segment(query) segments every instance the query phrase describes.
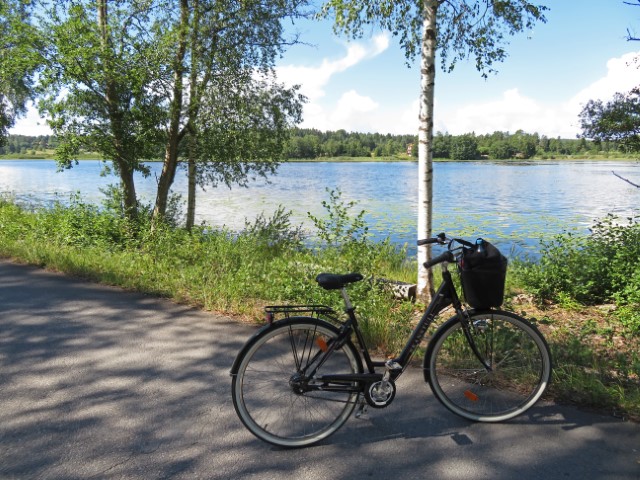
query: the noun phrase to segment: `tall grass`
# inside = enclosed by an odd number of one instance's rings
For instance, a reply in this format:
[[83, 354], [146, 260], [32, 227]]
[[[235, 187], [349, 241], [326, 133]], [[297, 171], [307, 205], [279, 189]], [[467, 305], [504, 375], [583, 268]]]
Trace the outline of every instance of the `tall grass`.
[[319, 289], [314, 279], [321, 272], [343, 273], [353, 271], [361, 272], [368, 280], [352, 287], [350, 291], [359, 310], [368, 342], [386, 353], [398, 350], [413, 317], [413, 306], [396, 302], [380, 289], [372, 287], [372, 279], [379, 277], [394, 278], [404, 267], [407, 253], [388, 242], [371, 242], [361, 215], [352, 215], [353, 204], [343, 202], [339, 192], [329, 192], [330, 200], [325, 203], [326, 217], [313, 217], [315, 242], [310, 242], [299, 226], [291, 225], [289, 213], [280, 207], [271, 217], [259, 216], [240, 232], [201, 226], [189, 232], [168, 223], [152, 226], [145, 215], [134, 221], [128, 220], [115, 208], [98, 208], [75, 199], [68, 205], [56, 204], [53, 208], [28, 211], [7, 200], [0, 201], [0, 254], [94, 280], [167, 297], [202, 308], [249, 319], [262, 319], [262, 308], [269, 303], [321, 303], [342, 311], [341, 295]]

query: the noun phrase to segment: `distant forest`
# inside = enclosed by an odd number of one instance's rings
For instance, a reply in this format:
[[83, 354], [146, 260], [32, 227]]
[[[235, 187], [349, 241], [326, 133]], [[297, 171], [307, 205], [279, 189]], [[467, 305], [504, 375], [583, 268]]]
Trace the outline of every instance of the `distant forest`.
[[[582, 155], [586, 156], [623, 154], [619, 145], [613, 142], [595, 142], [584, 139], [568, 139], [554, 138], [518, 131], [512, 134], [507, 132], [496, 132], [492, 134], [480, 135], [473, 134], [453, 135], [438, 132], [434, 137], [434, 158], [456, 160], [549, 158]], [[417, 136], [370, 133], [351, 133], [341, 130], [324, 132], [314, 129], [306, 129], [296, 128], [291, 131], [291, 135], [285, 148], [284, 155], [286, 159], [316, 159], [342, 157], [399, 158], [417, 158]], [[0, 147], [0, 155], [40, 156], [45, 155], [51, 156], [57, 145], [56, 138], [52, 136], [34, 136], [10, 135], [5, 146]]]
[[[536, 133], [530, 135], [520, 130], [512, 134], [507, 132], [494, 132], [493, 134], [479, 135], [474, 134], [454, 135], [439, 132], [434, 135], [434, 158], [455, 160], [502, 159], [552, 158], [556, 156], [619, 154], [621, 149], [616, 143], [594, 142], [583, 138], [575, 139], [550, 138]], [[411, 135], [397, 135], [373, 133], [349, 133], [344, 130], [323, 132], [313, 129], [293, 129], [285, 153], [287, 159], [313, 159], [325, 157], [418, 157], [418, 137]]]

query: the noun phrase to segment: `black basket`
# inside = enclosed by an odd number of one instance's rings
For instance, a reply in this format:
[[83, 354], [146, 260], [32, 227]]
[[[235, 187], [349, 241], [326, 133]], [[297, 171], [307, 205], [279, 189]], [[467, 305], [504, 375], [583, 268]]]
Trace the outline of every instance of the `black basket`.
[[507, 260], [496, 247], [483, 240], [477, 245], [480, 248], [465, 250], [458, 263], [463, 292], [467, 303], [472, 307], [477, 309], [494, 308], [500, 307], [503, 303], [507, 266]]

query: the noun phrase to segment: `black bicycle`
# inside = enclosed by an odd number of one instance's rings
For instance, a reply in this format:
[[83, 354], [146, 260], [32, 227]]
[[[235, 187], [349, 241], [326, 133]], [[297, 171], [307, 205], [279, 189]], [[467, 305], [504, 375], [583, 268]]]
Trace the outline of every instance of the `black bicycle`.
[[[501, 422], [520, 415], [536, 403], [544, 393], [551, 376], [551, 358], [547, 343], [536, 327], [515, 313], [498, 309], [502, 302], [507, 261], [493, 245], [480, 239], [474, 244], [461, 239], [450, 239], [441, 234], [434, 238], [418, 241], [419, 245], [434, 243], [448, 246], [446, 251], [425, 264], [426, 268], [442, 263], [442, 283], [398, 357], [387, 361], [372, 361], [345, 287], [364, 278], [359, 274], [320, 274], [316, 280], [323, 289], [341, 291], [345, 305], [346, 320], [341, 321], [331, 308], [319, 305], [277, 306], [266, 307], [267, 324], [249, 339], [238, 355], [231, 369], [233, 405], [243, 424], [257, 437], [272, 444], [285, 447], [307, 446], [326, 438], [342, 426], [357, 407], [357, 417], [368, 407], [383, 408], [392, 402], [396, 393], [395, 382], [405, 369], [433, 321], [442, 310], [452, 305], [456, 314], [439, 327], [429, 341], [424, 358], [424, 377], [438, 400], [451, 411], [470, 420], [484, 422]], [[468, 309], [463, 306], [447, 266], [451, 261], [457, 264]]]

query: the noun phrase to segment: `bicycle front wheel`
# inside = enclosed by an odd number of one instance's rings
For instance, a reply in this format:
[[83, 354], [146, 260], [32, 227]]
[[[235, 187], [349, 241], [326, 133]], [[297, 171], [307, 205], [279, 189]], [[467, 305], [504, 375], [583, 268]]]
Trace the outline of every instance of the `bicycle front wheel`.
[[[444, 406], [456, 414], [471, 420], [483, 422], [498, 422], [514, 418], [529, 409], [543, 394], [549, 382], [551, 373], [551, 360], [548, 345], [536, 327], [514, 313], [501, 311], [473, 312], [469, 316], [469, 339], [466, 334], [457, 316], [446, 322], [435, 334], [429, 345], [425, 358], [426, 375], [433, 393]], [[476, 353], [472, 347], [470, 341], [476, 346]]]
[[350, 339], [323, 359], [323, 363], [318, 367], [322, 354], [338, 335], [338, 330], [333, 325], [318, 319], [298, 317], [276, 323], [249, 342], [239, 354], [234, 367], [232, 386], [232, 396], [235, 409], [243, 424], [257, 437], [267, 442], [284, 447], [301, 447], [315, 443], [329, 436], [342, 426], [354, 410], [359, 394], [354, 392], [312, 389], [307, 391], [300, 387], [299, 377], [317, 366], [316, 376], [305, 381], [311, 386], [321, 374], [349, 374], [362, 372], [362, 362]]

